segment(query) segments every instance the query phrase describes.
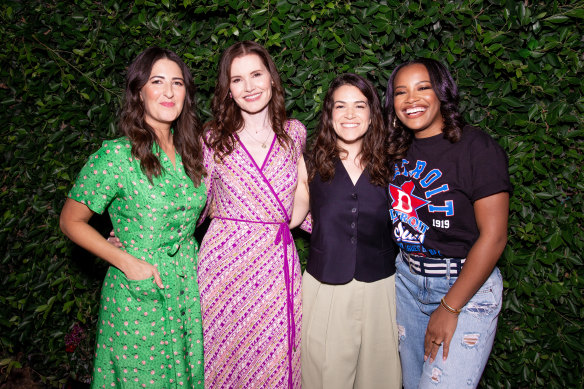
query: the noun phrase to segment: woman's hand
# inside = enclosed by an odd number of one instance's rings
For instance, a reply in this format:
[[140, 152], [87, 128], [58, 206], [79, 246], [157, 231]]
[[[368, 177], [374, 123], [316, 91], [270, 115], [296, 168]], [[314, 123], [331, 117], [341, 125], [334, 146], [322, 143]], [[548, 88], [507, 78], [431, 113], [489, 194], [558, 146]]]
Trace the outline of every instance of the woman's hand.
[[215, 218], [216, 209], [215, 208], [215, 199], [214, 197], [208, 207], [207, 216], [212, 219]]
[[[131, 260], [129, 264], [125, 266], [124, 265], [125, 269], [121, 269], [125, 274], [127, 279], [136, 281], [139, 280], [144, 280], [153, 277], [157, 285], [161, 288], [163, 287], [163, 284], [157, 268], [147, 262], [135, 259], [135, 261]], [[107, 238], [107, 242], [113, 246], [117, 248], [124, 248], [119, 238], [115, 236], [115, 232], [116, 231], [112, 230], [109, 237]], [[136, 259], [134, 257], [131, 258]]]
[[[479, 233], [479, 237], [470, 250], [459, 276], [445, 297], [447, 304], [455, 309], [463, 308], [490, 275], [504, 249], [507, 238], [507, 224], [509, 205], [509, 194], [505, 191], [475, 201], [474, 206], [475, 217]], [[458, 316], [449, 312], [440, 305], [431, 315], [427, 328], [424, 342], [425, 348], [424, 359], [430, 358], [431, 364], [434, 360], [440, 346], [443, 342], [443, 360], [447, 359], [450, 344], [458, 322]]]
[[134, 260], [130, 262], [130, 261], [119, 270], [123, 271], [127, 279], [136, 281], [143, 280], [153, 277], [157, 285], [161, 288], [163, 288], [163, 284], [159, 273], [156, 267], [148, 262], [133, 258]]
[[430, 357], [430, 363], [434, 362], [436, 356], [439, 350], [441, 344], [443, 347], [443, 360], [446, 360], [448, 356], [450, 343], [456, 329], [458, 320], [458, 315], [449, 312], [440, 305], [431, 315], [426, 331], [424, 342], [425, 351], [424, 356], [425, 361]]
[[123, 246], [119, 238], [115, 236], [115, 233], [113, 229], [111, 232], [110, 230], [110, 235], [107, 239], [107, 242], [117, 248], [123, 248]]
[[85, 205], [76, 201], [71, 199], [67, 199], [60, 215], [60, 226], [63, 232], [75, 243], [105, 260], [122, 271], [128, 279], [135, 280], [146, 279], [153, 276], [157, 285], [162, 288], [163, 284], [156, 268], [152, 265], [144, 261], [142, 261], [123, 251], [118, 249], [112, 243], [108, 243], [105, 238], [88, 223], [94, 212]]

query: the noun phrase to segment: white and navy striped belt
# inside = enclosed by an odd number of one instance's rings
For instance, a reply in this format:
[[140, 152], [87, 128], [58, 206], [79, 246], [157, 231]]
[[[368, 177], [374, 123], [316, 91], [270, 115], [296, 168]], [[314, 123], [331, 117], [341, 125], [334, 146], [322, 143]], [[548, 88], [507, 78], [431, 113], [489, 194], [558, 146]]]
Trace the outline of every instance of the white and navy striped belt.
[[407, 264], [411, 273], [427, 277], [456, 277], [459, 275], [466, 258], [440, 258], [422, 257], [408, 254], [403, 251], [401, 251], [402, 260]]

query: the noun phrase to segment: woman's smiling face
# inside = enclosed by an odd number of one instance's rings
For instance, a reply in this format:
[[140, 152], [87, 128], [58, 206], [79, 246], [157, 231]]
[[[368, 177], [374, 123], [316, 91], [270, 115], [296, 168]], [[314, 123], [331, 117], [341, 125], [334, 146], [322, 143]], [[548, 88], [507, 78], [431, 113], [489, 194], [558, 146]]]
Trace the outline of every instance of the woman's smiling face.
[[249, 114], [256, 114], [266, 109], [272, 97], [272, 80], [271, 75], [259, 56], [255, 54], [249, 54], [233, 59], [230, 70], [230, 91], [235, 102], [243, 111]]
[[349, 84], [345, 84], [337, 88], [333, 94], [333, 99], [332, 124], [335, 132], [338, 138], [337, 141], [340, 145], [361, 144], [371, 122], [369, 102], [360, 90], [355, 86]]
[[442, 133], [444, 123], [440, 108], [441, 104], [433, 88], [428, 71], [424, 65], [420, 64], [413, 64], [402, 68], [398, 72], [394, 80], [394, 108], [396, 115], [403, 125], [413, 131], [416, 138], [425, 138]]

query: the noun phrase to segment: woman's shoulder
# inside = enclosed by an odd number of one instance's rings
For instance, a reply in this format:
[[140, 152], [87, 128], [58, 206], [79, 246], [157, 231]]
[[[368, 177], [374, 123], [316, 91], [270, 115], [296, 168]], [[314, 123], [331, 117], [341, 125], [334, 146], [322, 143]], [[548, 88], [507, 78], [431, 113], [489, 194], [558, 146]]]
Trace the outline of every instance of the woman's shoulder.
[[303, 143], [305, 143], [307, 132], [306, 128], [302, 122], [297, 119], [292, 118], [287, 120], [285, 126], [285, 130], [295, 141], [299, 140]]
[[131, 158], [131, 142], [125, 137], [121, 137], [119, 138], [106, 140], [102, 141], [101, 147], [95, 152], [94, 152], [90, 158], [90, 160], [95, 160], [99, 159], [109, 161], [117, 161], [129, 158]]
[[131, 142], [127, 137], [123, 136], [118, 138], [110, 139], [102, 141], [102, 143], [101, 148], [114, 149], [127, 149], [131, 150]]
[[289, 132], [296, 132], [300, 131], [302, 132], [306, 132], [306, 128], [303, 123], [299, 120], [294, 118], [290, 118], [288, 119], [287, 119], [285, 127], [288, 131]]
[[470, 145], [473, 147], [478, 147], [491, 146], [500, 147], [499, 145], [491, 135], [482, 129], [478, 127], [470, 125], [467, 125], [463, 128], [461, 140], [465, 143]]

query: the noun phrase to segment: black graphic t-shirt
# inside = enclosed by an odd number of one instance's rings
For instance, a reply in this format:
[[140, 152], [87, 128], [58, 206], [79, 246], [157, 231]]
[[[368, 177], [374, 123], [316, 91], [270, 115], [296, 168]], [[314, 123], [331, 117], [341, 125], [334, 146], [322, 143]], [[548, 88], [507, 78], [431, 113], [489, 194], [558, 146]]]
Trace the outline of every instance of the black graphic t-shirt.
[[479, 235], [474, 214], [473, 203], [477, 200], [501, 192], [511, 192], [512, 188], [509, 179], [507, 158], [502, 148], [487, 134], [476, 127], [465, 126], [460, 142], [453, 143], [443, 138], [442, 134], [427, 138], [414, 140], [408, 151], [406, 158], [396, 165], [393, 179], [389, 186], [391, 205], [390, 213], [393, 225], [392, 235], [401, 250], [417, 256], [440, 258], [465, 258]]

